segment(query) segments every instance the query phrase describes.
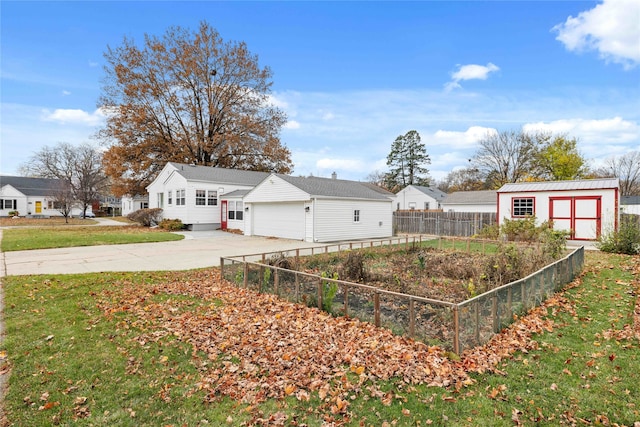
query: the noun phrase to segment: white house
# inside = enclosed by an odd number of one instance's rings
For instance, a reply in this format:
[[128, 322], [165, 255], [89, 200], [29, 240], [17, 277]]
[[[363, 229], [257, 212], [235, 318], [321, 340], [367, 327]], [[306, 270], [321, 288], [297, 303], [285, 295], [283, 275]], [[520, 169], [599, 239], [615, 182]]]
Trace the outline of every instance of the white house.
[[530, 182], [506, 184], [498, 190], [498, 221], [499, 225], [503, 223], [505, 218], [510, 219], [524, 218], [528, 216], [535, 216], [539, 224], [545, 221], [552, 221], [554, 229], [571, 231], [570, 239], [579, 240], [595, 240], [603, 232], [617, 229], [619, 216], [619, 178], [606, 178], [601, 179], [543, 182]]
[[441, 205], [443, 211], [448, 212], [482, 212], [497, 213], [497, 194], [495, 190], [482, 190], [480, 191], [461, 191], [450, 193], [442, 200]]
[[272, 174], [244, 196], [244, 234], [250, 235], [270, 236], [316, 242], [325, 242], [358, 239], [381, 238], [389, 237], [393, 235], [392, 224], [393, 194], [385, 190], [354, 181], [340, 180], [334, 178], [296, 177], [278, 174]]
[[141, 209], [145, 209], [149, 207], [149, 198], [148, 194], [144, 195], [140, 195], [132, 196], [128, 195], [121, 198], [121, 212], [122, 216], [126, 216], [131, 213]]
[[432, 210], [441, 209], [441, 204], [447, 195], [447, 194], [436, 188], [432, 187], [412, 185], [409, 185], [397, 193], [395, 197], [395, 210]]
[[621, 213], [630, 214], [640, 215], [640, 196], [621, 196]]
[[[8, 216], [10, 212], [17, 211], [20, 216], [41, 216], [45, 217], [58, 216], [63, 216], [61, 212], [57, 209], [56, 193], [61, 187], [61, 181], [57, 179], [11, 176], [4, 175], [0, 177], [0, 216]], [[73, 208], [71, 214], [78, 217], [82, 212], [80, 208]], [[93, 216], [91, 205], [87, 209], [87, 216]]]
[[250, 190], [267, 177], [269, 173], [238, 170], [205, 166], [199, 166], [169, 162], [164, 167], [152, 183], [147, 186], [149, 198], [149, 208], [163, 208], [163, 218], [172, 219], [179, 219], [192, 230], [210, 230], [220, 228], [222, 224], [222, 217], [220, 198], [224, 195], [237, 190]]

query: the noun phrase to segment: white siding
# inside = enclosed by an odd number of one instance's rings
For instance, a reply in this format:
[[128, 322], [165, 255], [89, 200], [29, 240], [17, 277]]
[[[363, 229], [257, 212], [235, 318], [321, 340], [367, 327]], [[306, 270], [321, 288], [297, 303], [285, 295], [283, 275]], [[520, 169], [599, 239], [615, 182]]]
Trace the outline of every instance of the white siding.
[[442, 210], [445, 212], [453, 211], [454, 212], [482, 212], [497, 213], [497, 204], [450, 204], [442, 203]]
[[429, 203], [429, 209], [439, 209], [438, 201], [412, 186], [408, 186], [396, 194], [395, 199], [394, 210], [425, 210], [425, 203]]
[[310, 201], [310, 195], [284, 180], [274, 175], [271, 175], [259, 184], [250, 192], [244, 197], [245, 202], [250, 203], [275, 202]]
[[[314, 221], [315, 227], [314, 240], [318, 242], [378, 238], [392, 237], [392, 201], [369, 201], [326, 199], [316, 199], [314, 209], [315, 216]], [[354, 222], [354, 210], [360, 210], [360, 222]]]
[[621, 211], [626, 214], [631, 214], [640, 215], [640, 205], [635, 204], [637, 205], [622, 205], [621, 207]]

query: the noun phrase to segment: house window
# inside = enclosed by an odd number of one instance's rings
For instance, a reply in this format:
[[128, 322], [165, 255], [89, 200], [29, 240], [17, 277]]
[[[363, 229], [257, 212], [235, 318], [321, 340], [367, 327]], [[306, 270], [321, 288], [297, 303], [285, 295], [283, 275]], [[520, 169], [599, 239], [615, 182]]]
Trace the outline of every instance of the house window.
[[47, 208], [50, 209], [57, 209], [55, 210], [63, 209], [63, 204], [61, 201], [53, 200], [48, 200], [47, 204]]
[[534, 198], [514, 198], [512, 201], [512, 217], [517, 217], [534, 216]]
[[5, 209], [17, 209], [17, 199], [0, 199], [0, 208]]
[[148, 207], [148, 202], [141, 202], [140, 204], [140, 208], [143, 209], [147, 209]]
[[172, 205], [172, 191], [168, 191], [167, 194], [167, 199], [168, 205]]
[[430, 203], [428, 202], [424, 202], [424, 210], [429, 210], [430, 207]]
[[181, 190], [176, 190], [176, 205], [180, 206], [180, 205], [184, 206], [186, 201], [185, 192], [187, 191], [184, 189], [179, 189]]
[[159, 208], [163, 208], [164, 206], [164, 193], [158, 193], [157, 196], [157, 207]]
[[210, 206], [216, 206], [217, 204], [217, 191], [213, 191], [209, 190], [207, 196], [207, 205]]
[[353, 213], [354, 222], [360, 222], [360, 210], [354, 210]]
[[237, 203], [236, 201], [236, 220], [243, 220], [243, 203], [242, 201], [238, 201]]
[[234, 220], [235, 218], [235, 202], [233, 201], [229, 201], [228, 204], [228, 219], [230, 220]]
[[206, 204], [206, 191], [204, 190], [196, 190], [195, 195], [195, 202], [196, 206], [205, 206]]
[[409, 209], [411, 210], [415, 210], [416, 206], [416, 203], [414, 202], [410, 202], [408, 205]]

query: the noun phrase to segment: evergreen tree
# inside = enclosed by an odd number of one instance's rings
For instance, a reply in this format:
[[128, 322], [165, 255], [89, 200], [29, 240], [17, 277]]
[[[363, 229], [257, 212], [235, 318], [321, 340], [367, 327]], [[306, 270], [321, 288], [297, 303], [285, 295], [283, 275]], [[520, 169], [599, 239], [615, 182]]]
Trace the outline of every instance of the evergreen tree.
[[387, 188], [403, 188], [409, 185], [428, 185], [430, 180], [428, 174], [428, 170], [425, 166], [431, 162], [425, 146], [422, 142], [419, 134], [416, 130], [412, 130], [403, 135], [399, 135], [392, 144], [390, 153], [387, 157], [387, 165], [391, 168], [386, 177]]

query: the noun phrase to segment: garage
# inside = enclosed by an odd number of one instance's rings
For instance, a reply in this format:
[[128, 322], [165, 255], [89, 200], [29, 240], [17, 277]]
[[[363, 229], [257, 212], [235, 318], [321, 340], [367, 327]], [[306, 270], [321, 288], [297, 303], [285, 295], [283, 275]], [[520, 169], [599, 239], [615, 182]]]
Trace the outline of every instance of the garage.
[[287, 203], [253, 203], [252, 223], [253, 229], [251, 234], [261, 236], [271, 236], [299, 240], [304, 240], [305, 236], [305, 216], [304, 203], [300, 202], [291, 202]]
[[617, 229], [619, 216], [619, 178], [605, 178], [603, 179], [514, 183], [506, 184], [498, 190], [498, 222], [500, 226], [505, 219], [511, 220], [535, 216], [538, 225], [545, 221], [552, 222], [554, 229], [568, 231], [571, 240], [596, 240], [600, 235]]

